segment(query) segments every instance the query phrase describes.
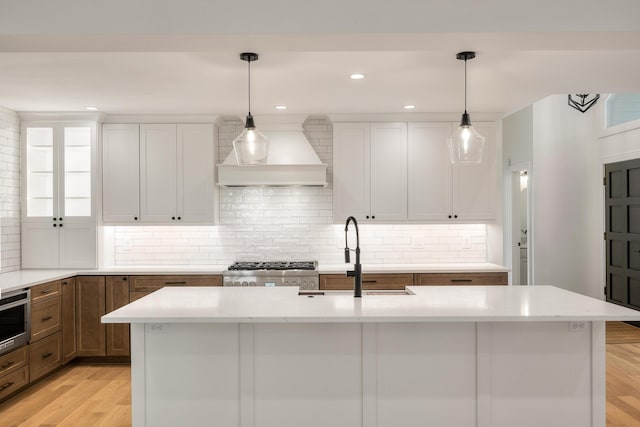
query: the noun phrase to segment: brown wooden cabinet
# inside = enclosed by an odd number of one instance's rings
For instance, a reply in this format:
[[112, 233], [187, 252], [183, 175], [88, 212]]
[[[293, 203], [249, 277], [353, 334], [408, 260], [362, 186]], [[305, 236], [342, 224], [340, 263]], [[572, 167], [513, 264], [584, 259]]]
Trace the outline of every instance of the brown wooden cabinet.
[[167, 286], [222, 286], [222, 276], [218, 275], [137, 275], [133, 276], [129, 276], [131, 281], [130, 288], [130, 292], [152, 292]]
[[508, 274], [505, 272], [487, 272], [477, 273], [415, 273], [414, 284], [417, 286], [448, 286], [452, 285], [465, 286], [471, 286], [476, 285], [480, 286], [501, 285], [508, 285]]
[[28, 354], [29, 346], [27, 345], [15, 350], [0, 357], [0, 402], [29, 383], [29, 359]]
[[30, 344], [29, 348], [30, 354], [30, 360], [29, 364], [30, 372], [30, 381], [32, 382], [62, 365], [62, 332], [57, 332], [36, 342]]
[[61, 296], [52, 296], [54, 297], [39, 300], [31, 305], [31, 343], [61, 330], [61, 318], [62, 314], [61, 305]]
[[77, 343], [76, 328], [77, 322], [76, 299], [76, 289], [75, 278], [62, 279], [62, 331], [63, 365], [74, 359], [77, 355]]
[[[363, 290], [403, 290], [407, 286], [412, 286], [414, 282], [414, 275], [411, 273], [394, 273], [390, 274], [363, 274], [362, 281]], [[320, 290], [352, 290], [354, 287], [354, 279], [343, 274], [322, 274], [320, 277]]]
[[110, 324], [106, 325], [101, 322], [101, 316], [129, 303], [129, 285], [127, 276], [78, 276], [76, 280], [77, 314], [78, 319], [77, 326], [77, 341], [78, 345], [77, 356], [83, 357], [100, 356], [129, 356], [130, 352], [129, 333], [129, 324]]
[[39, 285], [31, 287], [31, 302], [36, 303], [43, 300], [61, 296], [61, 284], [59, 280], [55, 281], [49, 282]]
[[105, 301], [106, 297], [105, 276], [77, 276], [76, 281], [77, 345], [77, 356], [106, 356], [106, 340], [105, 325], [101, 323], [101, 316], [105, 314]]
[[[106, 356], [130, 356], [130, 329], [128, 324], [106, 324]], [[107, 276], [106, 281], [106, 285], [105, 314], [113, 311], [129, 303], [129, 284], [127, 276]]]

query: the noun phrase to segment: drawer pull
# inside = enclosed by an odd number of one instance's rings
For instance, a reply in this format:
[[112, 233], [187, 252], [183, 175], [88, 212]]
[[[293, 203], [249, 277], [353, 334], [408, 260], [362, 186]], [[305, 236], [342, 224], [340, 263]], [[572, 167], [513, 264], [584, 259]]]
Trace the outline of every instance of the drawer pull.
[[53, 292], [53, 290], [51, 289], [46, 289], [44, 290], [43, 291], [42, 289], [41, 294], [47, 294]]
[[42, 318], [42, 322], [43, 322], [53, 319], [53, 316], [47, 316]]
[[450, 279], [451, 282], [471, 282], [474, 280], [472, 279]]
[[10, 387], [15, 383], [13, 382], [8, 382], [6, 383], [1, 386], [0, 387], [0, 391], [4, 390]]
[[7, 368], [15, 363], [14, 361], [8, 361], [10, 362], [6, 363], [0, 367], [0, 369], [4, 369], [3, 370]]
[[183, 285], [188, 283], [185, 281], [175, 281], [171, 282], [167, 281], [169, 282], [165, 282], [165, 285]]
[[362, 280], [362, 283], [377, 283], [377, 280]]
[[54, 354], [51, 352], [48, 353], [42, 356], [42, 359], [45, 359], [50, 357]]

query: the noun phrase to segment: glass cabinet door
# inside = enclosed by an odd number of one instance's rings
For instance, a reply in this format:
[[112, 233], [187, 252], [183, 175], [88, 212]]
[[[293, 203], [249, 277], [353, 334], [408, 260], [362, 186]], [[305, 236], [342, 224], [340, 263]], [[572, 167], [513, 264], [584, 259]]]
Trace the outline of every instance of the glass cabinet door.
[[26, 156], [27, 204], [26, 208], [28, 217], [53, 217], [56, 210], [54, 204], [55, 179], [54, 172], [55, 157], [54, 144], [54, 127], [32, 127], [27, 129], [26, 142]]
[[91, 210], [91, 127], [64, 127], [64, 216], [71, 217], [91, 217]]

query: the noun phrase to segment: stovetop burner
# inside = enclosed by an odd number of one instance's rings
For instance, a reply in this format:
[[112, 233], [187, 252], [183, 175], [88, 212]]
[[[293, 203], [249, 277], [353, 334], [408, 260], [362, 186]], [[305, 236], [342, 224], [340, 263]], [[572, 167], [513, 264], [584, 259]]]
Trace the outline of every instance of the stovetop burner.
[[242, 262], [235, 262], [227, 269], [231, 271], [246, 270], [316, 270], [316, 261], [302, 261], [288, 262], [284, 261], [262, 262]]

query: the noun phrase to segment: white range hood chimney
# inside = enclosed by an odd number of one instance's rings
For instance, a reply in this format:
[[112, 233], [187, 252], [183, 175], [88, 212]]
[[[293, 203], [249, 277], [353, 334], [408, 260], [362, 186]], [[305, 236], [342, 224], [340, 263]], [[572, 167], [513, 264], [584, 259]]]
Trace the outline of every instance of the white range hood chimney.
[[323, 187], [327, 185], [326, 176], [327, 165], [322, 163], [299, 125], [273, 125], [269, 127], [260, 126], [261, 131], [269, 140], [269, 150], [266, 164], [238, 166], [234, 150], [232, 151], [222, 164], [218, 164], [218, 185], [225, 187], [266, 186], [319, 186]]

